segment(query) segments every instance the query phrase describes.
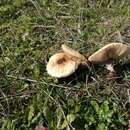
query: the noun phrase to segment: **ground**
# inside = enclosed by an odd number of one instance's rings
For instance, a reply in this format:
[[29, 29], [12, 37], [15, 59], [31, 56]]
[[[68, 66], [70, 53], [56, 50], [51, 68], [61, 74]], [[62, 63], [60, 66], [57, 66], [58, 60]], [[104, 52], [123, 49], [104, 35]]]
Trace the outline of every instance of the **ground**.
[[120, 78], [118, 81], [107, 81], [106, 76], [107, 72], [104, 65], [93, 65], [90, 70], [87, 68], [80, 69], [70, 77], [66, 79], [59, 80], [48, 75], [46, 71], [46, 65], [50, 56], [61, 50], [60, 46], [64, 43], [88, 56], [109, 42], [122, 42], [128, 45], [130, 44], [130, 1], [128, 0], [81, 0], [5, 0], [1, 0], [0, 3], [0, 118], [0, 126], [1, 130], [34, 130], [36, 126], [42, 125], [50, 130], [97, 130], [127, 130], [130, 111], [130, 60], [129, 56], [115, 63], [115, 68]]

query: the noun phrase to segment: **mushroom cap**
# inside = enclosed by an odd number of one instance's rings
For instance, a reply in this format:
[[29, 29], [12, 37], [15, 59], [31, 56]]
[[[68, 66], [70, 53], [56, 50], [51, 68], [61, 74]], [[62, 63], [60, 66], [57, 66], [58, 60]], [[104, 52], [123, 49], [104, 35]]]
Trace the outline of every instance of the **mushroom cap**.
[[81, 54], [77, 51], [71, 48], [64, 44], [62, 44], [62, 48], [64, 52], [70, 54], [68, 55], [72, 55], [81, 59], [85, 59], [83, 60], [87, 59]]
[[60, 53], [54, 54], [54, 55], [50, 57], [49, 61], [46, 68], [49, 75], [51, 75], [53, 77], [59, 78], [63, 78], [68, 76], [75, 72], [79, 65], [79, 63], [75, 61], [75, 60], [71, 58], [72, 57], [63, 52]]
[[61, 45], [63, 46], [61, 46], [63, 51], [67, 54], [72, 56], [76, 58], [77, 58], [77, 59], [80, 63], [81, 64], [89, 66], [89, 63], [86, 57], [85, 59], [85, 56], [84, 56], [77, 51], [71, 48], [64, 44]]
[[130, 55], [130, 47], [122, 43], [111, 43], [103, 47], [91, 55], [88, 59], [90, 62], [95, 63], [103, 63], [107, 62], [111, 60], [117, 60], [123, 57], [128, 55], [129, 53]]

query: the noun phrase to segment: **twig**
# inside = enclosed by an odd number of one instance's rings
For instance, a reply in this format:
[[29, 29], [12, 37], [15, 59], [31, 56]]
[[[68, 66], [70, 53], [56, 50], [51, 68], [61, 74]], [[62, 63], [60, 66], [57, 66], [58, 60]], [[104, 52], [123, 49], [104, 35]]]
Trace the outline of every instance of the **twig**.
[[54, 86], [60, 88], [67, 89], [78, 90], [75, 88], [71, 88], [65, 87], [61, 85], [57, 85], [52, 83], [48, 83], [45, 81], [44, 80], [40, 81], [39, 81], [25, 77], [18, 77], [11, 75], [6, 75], [7, 77], [16, 79], [23, 80], [35, 83], [49, 85]]
[[37, 25], [33, 26], [33, 28], [55, 28], [55, 26], [51, 25]]

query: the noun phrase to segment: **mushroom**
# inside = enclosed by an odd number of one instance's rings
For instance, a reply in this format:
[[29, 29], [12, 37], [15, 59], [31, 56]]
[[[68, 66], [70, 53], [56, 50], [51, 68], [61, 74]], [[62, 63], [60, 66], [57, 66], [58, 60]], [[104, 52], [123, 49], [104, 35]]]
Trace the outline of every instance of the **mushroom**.
[[118, 60], [129, 54], [130, 54], [130, 47], [122, 43], [111, 43], [103, 47], [90, 56], [88, 59], [91, 63], [96, 64], [101, 63], [105, 63], [106, 65], [106, 67], [109, 72], [108, 78], [110, 79], [116, 77], [116, 71], [114, 70], [113, 63], [116, 60]]
[[60, 78], [64, 78], [70, 75], [76, 71], [80, 64], [88, 65], [87, 62], [86, 58], [77, 51], [74, 50], [65, 45], [62, 45], [63, 52], [57, 53], [50, 57], [49, 61], [46, 68], [49, 75], [51, 75], [53, 77]]
[[71, 48], [64, 44], [61, 45], [63, 46], [61, 46], [63, 51], [67, 54], [70, 55], [75, 56], [73, 57], [77, 57], [78, 61], [79, 59], [80, 64], [85, 65], [89, 67], [89, 63], [86, 57], [81, 54], [77, 51]]
[[48, 63], [47, 66], [47, 70], [48, 74], [52, 76], [52, 77], [61, 78], [66, 77], [70, 75], [75, 72], [75, 71], [78, 67], [79, 64], [74, 60], [71, 59], [71, 56], [70, 56], [63, 52], [59, 53], [58, 53], [54, 55], [50, 58]]

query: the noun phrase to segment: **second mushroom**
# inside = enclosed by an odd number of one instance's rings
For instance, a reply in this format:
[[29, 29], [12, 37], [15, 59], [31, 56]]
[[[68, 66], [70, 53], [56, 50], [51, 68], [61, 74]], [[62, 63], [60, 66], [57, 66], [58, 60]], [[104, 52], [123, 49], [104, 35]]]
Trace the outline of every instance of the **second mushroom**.
[[115, 78], [117, 77], [116, 72], [113, 65], [113, 62], [122, 58], [125, 56], [128, 56], [126, 55], [130, 54], [130, 48], [129, 46], [122, 43], [111, 43], [107, 45], [106, 45], [91, 55], [88, 59], [91, 63], [96, 64], [105, 63], [106, 65], [107, 70], [109, 71], [108, 78]]

